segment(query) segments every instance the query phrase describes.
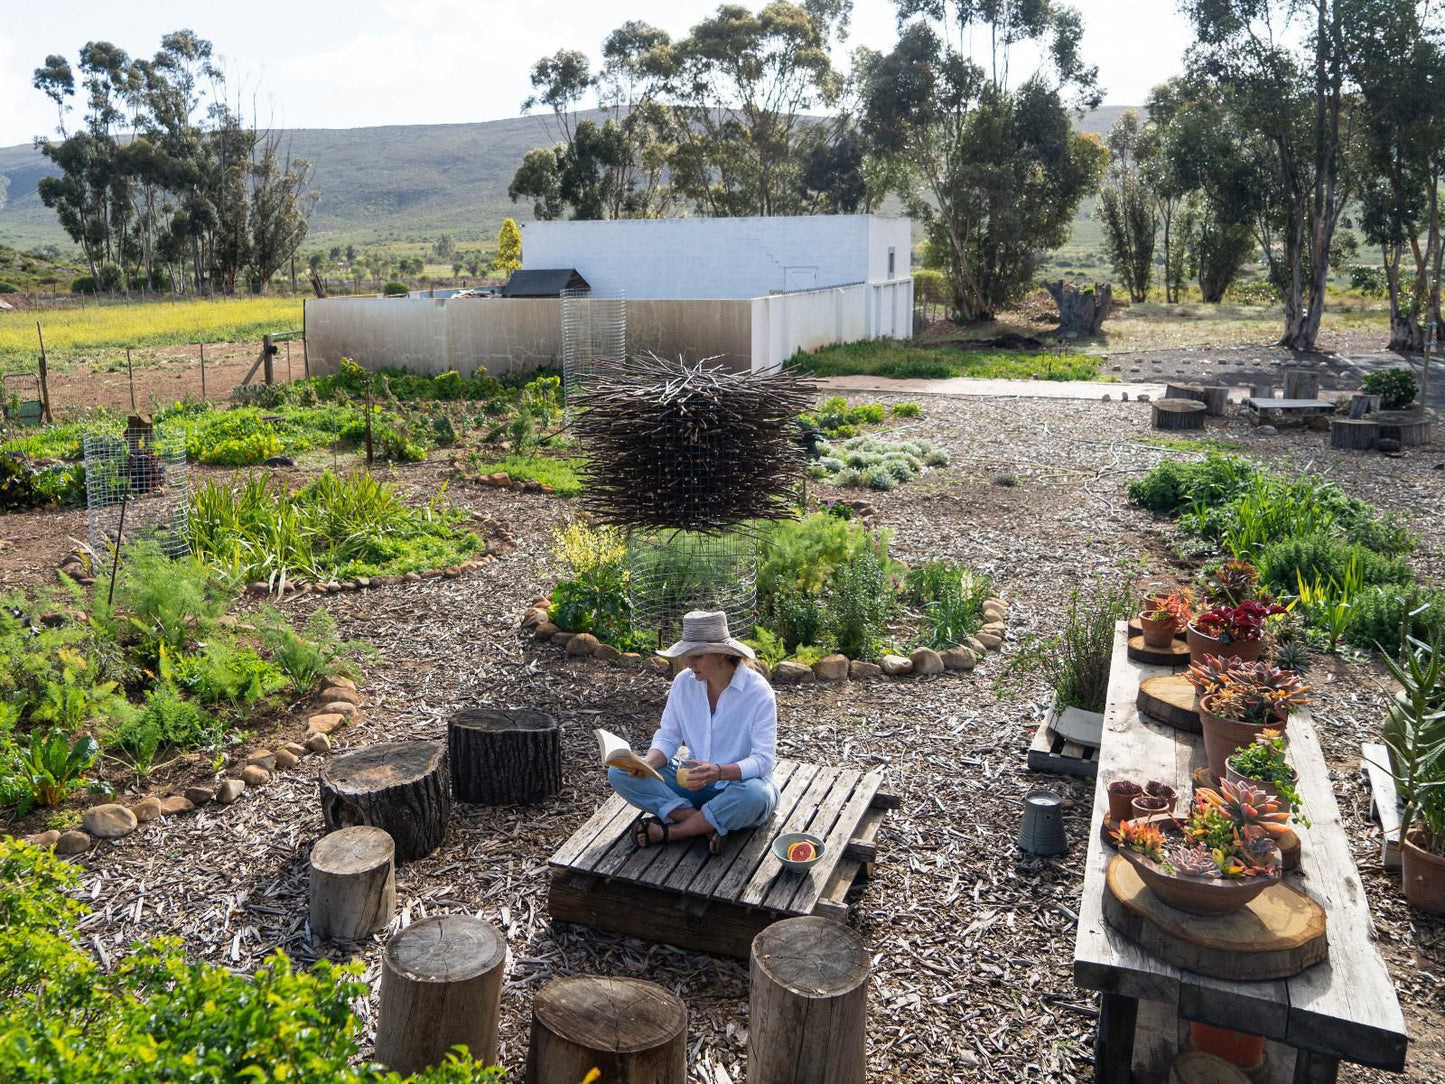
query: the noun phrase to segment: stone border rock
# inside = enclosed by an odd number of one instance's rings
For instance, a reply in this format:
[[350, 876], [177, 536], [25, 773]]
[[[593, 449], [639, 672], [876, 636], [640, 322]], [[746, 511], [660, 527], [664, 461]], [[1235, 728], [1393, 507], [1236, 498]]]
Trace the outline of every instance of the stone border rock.
[[[776, 686], [918, 676], [933, 676], [947, 672], [960, 673], [973, 670], [989, 653], [1001, 650], [1006, 635], [1008, 604], [1000, 598], [988, 598], [980, 605], [985, 622], [976, 635], [968, 637], [963, 643], [938, 651], [925, 647], [916, 648], [907, 656], [887, 655], [878, 663], [848, 658], [840, 652], [824, 657], [810, 667], [786, 659], [772, 669], [760, 660], [748, 663]], [[635, 652], [623, 652], [598, 640], [592, 633], [565, 631], [550, 621], [551, 598], [536, 595], [522, 618], [520, 627], [538, 641], [552, 643], [570, 657], [593, 658], [623, 666], [673, 674], [684, 668], [676, 662], [657, 656], [645, 657]]]
[[185, 813], [209, 804], [230, 805], [249, 790], [265, 786], [277, 772], [294, 769], [307, 754], [325, 754], [332, 749], [331, 733], [360, 718], [361, 697], [353, 680], [340, 675], [328, 676], [314, 698], [321, 707], [309, 718], [306, 744], [288, 741], [278, 744], [275, 749], [259, 749], [247, 755], [238, 774], [222, 779], [214, 786], [192, 785], [179, 794], [146, 796], [128, 806], [117, 802], [99, 803], [83, 811], [81, 828], [66, 831], [48, 830], [22, 837], [23, 841], [36, 846], [53, 848], [58, 855], [73, 855], [87, 852], [97, 839], [119, 840], [133, 833], [142, 824]]

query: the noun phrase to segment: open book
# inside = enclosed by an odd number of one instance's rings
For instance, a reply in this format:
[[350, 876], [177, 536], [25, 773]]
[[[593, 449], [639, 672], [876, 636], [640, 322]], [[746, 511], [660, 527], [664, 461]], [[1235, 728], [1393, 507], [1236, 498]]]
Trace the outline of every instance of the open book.
[[633, 751], [626, 740], [604, 729], [599, 728], [592, 731], [598, 742], [602, 761], [605, 765], [628, 771], [636, 769], [662, 782], [662, 776], [640, 756]]

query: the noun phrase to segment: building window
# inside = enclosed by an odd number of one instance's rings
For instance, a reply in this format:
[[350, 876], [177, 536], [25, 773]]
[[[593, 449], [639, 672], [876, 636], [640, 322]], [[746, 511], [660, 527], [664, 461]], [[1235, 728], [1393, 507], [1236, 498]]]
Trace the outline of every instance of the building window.
[[889, 247], [888, 251], [887, 272], [887, 276], [891, 281], [895, 276], [895, 265], [896, 251], [894, 247]]

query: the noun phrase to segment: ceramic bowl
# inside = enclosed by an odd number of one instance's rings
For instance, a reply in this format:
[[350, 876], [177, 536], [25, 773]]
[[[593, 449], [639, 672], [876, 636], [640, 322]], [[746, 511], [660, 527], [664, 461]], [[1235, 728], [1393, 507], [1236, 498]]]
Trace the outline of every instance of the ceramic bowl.
[[[772, 854], [787, 868], [797, 870], [805, 870], [810, 868], [820, 860], [824, 852], [824, 841], [817, 836], [804, 832], [781, 833], [771, 844]], [[787, 858], [787, 850], [793, 843], [805, 841], [814, 844], [815, 854], [812, 859], [802, 862], [794, 861]]]

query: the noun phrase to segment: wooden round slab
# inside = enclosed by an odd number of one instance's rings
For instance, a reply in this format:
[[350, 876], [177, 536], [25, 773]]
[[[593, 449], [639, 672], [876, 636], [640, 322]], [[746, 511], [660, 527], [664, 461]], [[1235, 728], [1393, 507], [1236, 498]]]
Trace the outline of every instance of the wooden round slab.
[[1177, 638], [1164, 647], [1155, 647], [1148, 645], [1141, 634], [1129, 638], [1127, 645], [1128, 657], [1135, 661], [1150, 665], [1182, 667], [1189, 664], [1190, 652], [1187, 643]]
[[[1203, 733], [1198, 714], [1197, 691], [1182, 673], [1155, 677], [1142, 680], [1136, 700], [1138, 710], [1151, 718], [1180, 730], [1195, 733]], [[1184, 655], [1187, 662], [1188, 651], [1186, 646]]]
[[1328, 957], [1325, 910], [1306, 895], [1282, 883], [1273, 884], [1241, 910], [1226, 916], [1202, 917], [1179, 911], [1162, 903], [1149, 891], [1128, 861], [1116, 855], [1108, 865], [1103, 903], [1104, 918], [1110, 925], [1164, 961], [1217, 978], [1253, 981], [1292, 977]]

